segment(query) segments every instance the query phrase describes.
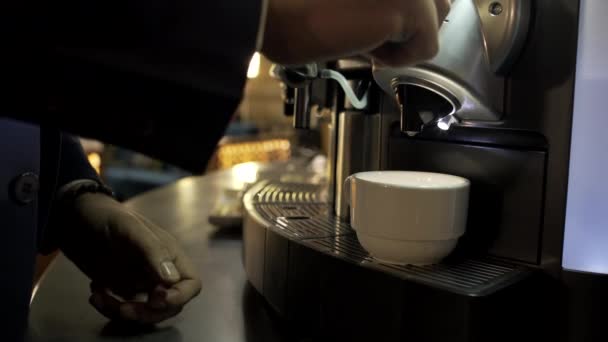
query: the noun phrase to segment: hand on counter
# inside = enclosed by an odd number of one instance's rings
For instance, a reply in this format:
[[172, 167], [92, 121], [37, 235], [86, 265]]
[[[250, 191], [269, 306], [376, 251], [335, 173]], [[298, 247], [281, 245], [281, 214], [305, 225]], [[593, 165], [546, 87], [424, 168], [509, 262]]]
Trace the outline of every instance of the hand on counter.
[[378, 63], [396, 66], [412, 64], [433, 58], [438, 51], [438, 32], [451, 7], [451, 0], [269, 0], [269, 8], [262, 52], [273, 61], [283, 64], [301, 64], [357, 55], [369, 55]]
[[201, 282], [191, 261], [173, 237], [165, 231], [137, 213], [131, 211], [110, 197], [102, 194], [85, 194], [78, 197], [74, 203], [74, 209], [68, 220], [60, 241], [61, 250], [92, 280], [90, 303], [102, 314], [110, 319], [130, 321], [145, 324], [157, 323], [177, 315], [187, 303], [201, 291]]

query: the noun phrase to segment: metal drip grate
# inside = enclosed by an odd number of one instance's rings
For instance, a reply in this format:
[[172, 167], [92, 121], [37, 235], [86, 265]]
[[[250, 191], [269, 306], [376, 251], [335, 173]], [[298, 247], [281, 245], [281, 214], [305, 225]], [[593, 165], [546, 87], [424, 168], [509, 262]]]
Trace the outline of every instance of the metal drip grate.
[[527, 267], [492, 258], [467, 259], [427, 266], [398, 266], [377, 261], [363, 249], [349, 225], [341, 222], [331, 214], [330, 208], [322, 199], [321, 186], [308, 184], [294, 184], [268, 183], [252, 197], [253, 208], [267, 223], [267, 227], [277, 233], [321, 252], [364, 267], [387, 273], [402, 279], [461, 294], [472, 296], [483, 296], [494, 292], [518, 281], [530, 274], [531, 270]]
[[304, 243], [316, 249], [345, 260], [359, 264], [363, 266], [392, 274], [400, 278], [468, 295], [481, 296], [505, 287], [526, 276], [530, 273], [529, 268], [491, 258], [477, 259], [467, 259], [451, 262], [445, 262], [441, 264], [425, 266], [401, 266], [383, 263], [376, 260], [363, 249], [354, 235], [343, 236], [303, 241]]
[[307, 184], [287, 183], [275, 184], [277, 183], [268, 183], [254, 196], [254, 203], [288, 204], [291, 203], [307, 204], [318, 203], [327, 203], [327, 197], [326, 193], [322, 191], [318, 185]]
[[262, 218], [271, 223], [273, 228], [280, 233], [290, 238], [298, 240], [353, 234], [353, 232], [349, 225], [342, 223], [336, 218], [330, 215], [328, 206], [324, 204], [283, 205], [263, 204], [258, 204], [255, 207]]

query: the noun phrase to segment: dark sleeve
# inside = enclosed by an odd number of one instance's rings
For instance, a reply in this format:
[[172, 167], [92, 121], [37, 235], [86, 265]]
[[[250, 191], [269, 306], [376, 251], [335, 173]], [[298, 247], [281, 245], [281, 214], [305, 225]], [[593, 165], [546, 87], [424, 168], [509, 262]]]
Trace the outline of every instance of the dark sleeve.
[[[39, 241], [39, 250], [43, 253], [50, 253], [57, 247], [55, 233], [60, 227], [63, 209], [58, 201], [58, 192], [65, 186], [73, 182], [80, 180], [90, 180], [101, 183], [101, 181], [88, 161], [84, 152], [78, 140], [72, 136], [65, 134], [57, 134], [59, 144], [58, 149], [50, 148], [45, 149], [51, 153], [44, 154], [45, 146], [42, 147], [43, 154], [41, 160], [42, 164], [41, 189], [40, 193], [44, 198], [39, 202], [45, 204], [39, 208], [39, 225], [40, 229], [38, 237]], [[46, 143], [52, 143], [53, 139], [46, 139]], [[57, 158], [53, 160], [50, 158]]]
[[85, 179], [101, 182], [101, 181], [97, 174], [90, 164], [80, 143], [77, 139], [70, 135], [62, 133], [61, 138], [59, 167], [57, 179], [56, 188], [58, 189], [74, 181]]
[[17, 113], [18, 118], [56, 126], [61, 129], [125, 147], [156, 157], [193, 171], [201, 171], [226, 127], [241, 98], [249, 61], [255, 49], [261, 10], [261, 0], [58, 0], [43, 2], [39, 7], [20, 1], [1, 5], [15, 8], [0, 12], [0, 31], [11, 34], [3, 51], [11, 52], [0, 65], [5, 83], [10, 84], [9, 101], [2, 104]]

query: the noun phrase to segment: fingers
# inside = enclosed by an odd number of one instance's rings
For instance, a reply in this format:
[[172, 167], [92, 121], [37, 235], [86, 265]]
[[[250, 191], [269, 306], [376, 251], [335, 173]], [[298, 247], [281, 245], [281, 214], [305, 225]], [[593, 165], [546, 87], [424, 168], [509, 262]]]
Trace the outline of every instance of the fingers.
[[411, 2], [406, 4], [402, 4], [403, 8], [401, 8], [403, 17], [401, 27], [398, 28], [400, 32], [394, 32], [390, 37], [401, 36], [408, 37], [404, 40], [392, 41], [382, 45], [371, 53], [377, 63], [392, 66], [401, 66], [414, 64], [426, 60], [432, 59], [437, 53], [439, 49], [439, 44], [438, 35], [440, 24], [443, 20], [449, 11], [450, 0], [437, 0], [429, 1], [421, 0]]
[[[334, 59], [346, 56], [373, 54], [385, 64], [398, 65], [412, 64], [433, 57], [437, 51], [437, 30], [449, 12], [452, 0], [334, 0], [330, 1], [316, 0], [269, 0], [269, 7], [262, 51], [270, 59], [283, 64], [299, 64]], [[404, 41], [419, 35], [416, 46], [408, 48], [391, 46], [390, 42], [397, 41], [409, 46]]]
[[144, 258], [149, 268], [159, 280], [168, 285], [174, 284], [180, 280], [181, 276], [174, 262], [176, 257], [172, 250], [174, 248], [169, 248], [167, 241], [163, 241], [159, 237], [153, 230], [149, 228], [147, 222], [143, 221], [137, 214], [127, 212], [119, 223], [124, 233], [132, 246], [138, 250]]
[[198, 285], [198, 294], [201, 286], [197, 270], [191, 259], [184, 251], [174, 237], [164, 230], [146, 218], [141, 216], [138, 217], [147, 224], [150, 229], [165, 242], [170, 254], [174, 256], [173, 263], [181, 277], [181, 280], [195, 280]]
[[89, 298], [89, 303], [100, 313], [106, 317], [112, 320], [122, 320], [122, 316], [120, 312], [121, 302], [117, 299], [104, 292], [94, 292]]
[[167, 310], [159, 310], [149, 307], [146, 303], [128, 302], [121, 305], [121, 314], [124, 320], [135, 321], [142, 324], [156, 324], [171, 318], [174, 317], [182, 311], [182, 307], [166, 309]]
[[158, 286], [150, 292], [149, 295], [148, 305], [152, 308], [159, 310], [165, 310], [168, 308], [167, 297], [167, 289], [163, 286]]
[[126, 248], [137, 253], [131, 258], [139, 259], [131, 265], [127, 263], [118, 265], [124, 267], [137, 267], [138, 264], [146, 266], [144, 272], [140, 269], [133, 269], [131, 275], [116, 278], [112, 275], [96, 280], [91, 287], [93, 294], [90, 299], [91, 304], [101, 313], [108, 318], [145, 323], [157, 323], [177, 315], [190, 300], [201, 292], [201, 282], [197, 276], [196, 268], [190, 259], [172, 236], [148, 220], [133, 212], [125, 210], [111, 221], [111, 238], [118, 237], [120, 242], [127, 245], [118, 244], [116, 248]]
[[181, 308], [199, 294], [201, 290], [201, 282], [197, 279], [187, 279], [176, 284], [167, 291], [166, 299], [165, 300], [169, 308]]
[[192, 261], [180, 247], [177, 243], [170, 245], [174, 248], [173, 252], [176, 257], [174, 262], [177, 269], [181, 276], [181, 280], [170, 287], [166, 292], [165, 301], [168, 307], [176, 309], [181, 308], [200, 293], [202, 288], [202, 285], [196, 268]]
[[434, 38], [427, 39], [425, 36], [420, 35], [416, 35], [406, 44], [386, 44], [373, 51], [372, 54], [376, 61], [383, 65], [399, 67], [400, 66], [414, 64], [425, 60], [432, 59], [437, 54], [439, 47], [438, 41]]
[[163, 309], [173, 311], [179, 310], [201, 292], [202, 286], [201, 282], [197, 275], [196, 269], [190, 258], [187, 257], [181, 248], [174, 251], [176, 255], [175, 264], [182, 277], [180, 281], [169, 287], [161, 286], [156, 286], [149, 294], [149, 306], [158, 309]]
[[409, 65], [433, 58], [437, 53], [439, 49], [439, 44], [436, 33], [429, 29], [430, 32], [425, 32], [421, 31], [411, 37], [411, 38], [407, 43], [401, 44], [388, 43], [380, 47], [372, 52], [372, 56], [381, 64], [392, 66], [396, 66]]
[[175, 316], [181, 312], [183, 305], [162, 305], [162, 307], [156, 307], [151, 299], [147, 302], [125, 301], [113, 296], [108, 289], [94, 292], [90, 297], [89, 301], [94, 308], [100, 313], [111, 320], [116, 320], [134, 322], [142, 324], [152, 324], [159, 323]]
[[435, 4], [437, 9], [437, 13], [439, 26], [441, 26], [447, 17], [450, 11], [452, 1], [450, 0], [435, 0]]
[[168, 307], [176, 309], [182, 307], [199, 294], [202, 288], [202, 285], [195, 266], [192, 261], [180, 247], [176, 244], [172, 245], [174, 249], [173, 252], [176, 256], [174, 263], [181, 276], [181, 280], [165, 290], [157, 288], [155, 295], [151, 295], [151, 298], [163, 298]]
[[[103, 283], [95, 282], [91, 283], [91, 292], [101, 292], [108, 288], [112, 293], [125, 300], [132, 300], [143, 301], [147, 300], [147, 295], [151, 288], [151, 284], [156, 284], [156, 281], [148, 278], [140, 280], [138, 278], [144, 276], [139, 276], [136, 278], [132, 278], [112, 279]], [[144, 299], [140, 299], [143, 294], [147, 294]]]

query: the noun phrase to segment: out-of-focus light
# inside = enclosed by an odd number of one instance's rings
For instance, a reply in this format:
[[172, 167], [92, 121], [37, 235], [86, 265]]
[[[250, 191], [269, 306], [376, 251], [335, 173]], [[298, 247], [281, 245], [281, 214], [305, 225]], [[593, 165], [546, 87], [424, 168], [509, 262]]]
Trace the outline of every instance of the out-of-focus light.
[[91, 165], [97, 173], [98, 174], [102, 173], [101, 172], [101, 156], [97, 153], [90, 153], [88, 156], [88, 160]]
[[234, 166], [233, 170], [234, 176], [235, 174], [237, 180], [245, 184], [252, 183], [256, 182], [258, 177], [259, 167], [256, 163], [252, 162], [250, 163], [245, 163]]
[[445, 131], [449, 130], [450, 126], [448, 122], [444, 121], [439, 121], [437, 125], [441, 130]]
[[606, 213], [608, 206], [605, 195], [608, 191], [608, 183], [604, 181], [608, 170], [608, 161], [605, 157], [605, 148], [608, 144], [608, 136], [606, 132], [608, 117], [604, 115], [608, 88], [608, 65], [606, 57], [608, 50], [608, 42], [602, 38], [608, 30], [608, 22], [605, 18], [608, 11], [608, 2], [599, 0], [584, 0], [580, 2], [581, 7], [579, 20], [578, 53], [576, 73], [572, 128], [566, 217], [562, 264], [563, 268], [572, 271], [608, 275], [608, 217]]
[[261, 58], [260, 54], [256, 52], [253, 56], [250, 62], [247, 74], [248, 79], [254, 79], [258, 77], [260, 73], [261, 62]]
[[223, 169], [231, 168], [235, 165], [253, 161], [258, 162], [287, 161], [291, 155], [291, 143], [286, 139], [269, 139], [271, 140], [256, 141], [237, 143], [233, 143], [220, 146], [217, 153], [217, 158], [218, 168]]
[[177, 212], [176, 214], [183, 219], [186, 225], [193, 223], [189, 220], [194, 217], [192, 214], [192, 207], [197, 204], [197, 199], [200, 194], [201, 190], [197, 183], [196, 179], [191, 177], [180, 179], [176, 184], [177, 189], [172, 198], [175, 203], [173, 206]]
[[454, 124], [460, 122], [452, 115], [450, 115], [443, 118], [437, 122], [437, 124], [438, 128], [444, 131], [448, 131], [451, 127]]

